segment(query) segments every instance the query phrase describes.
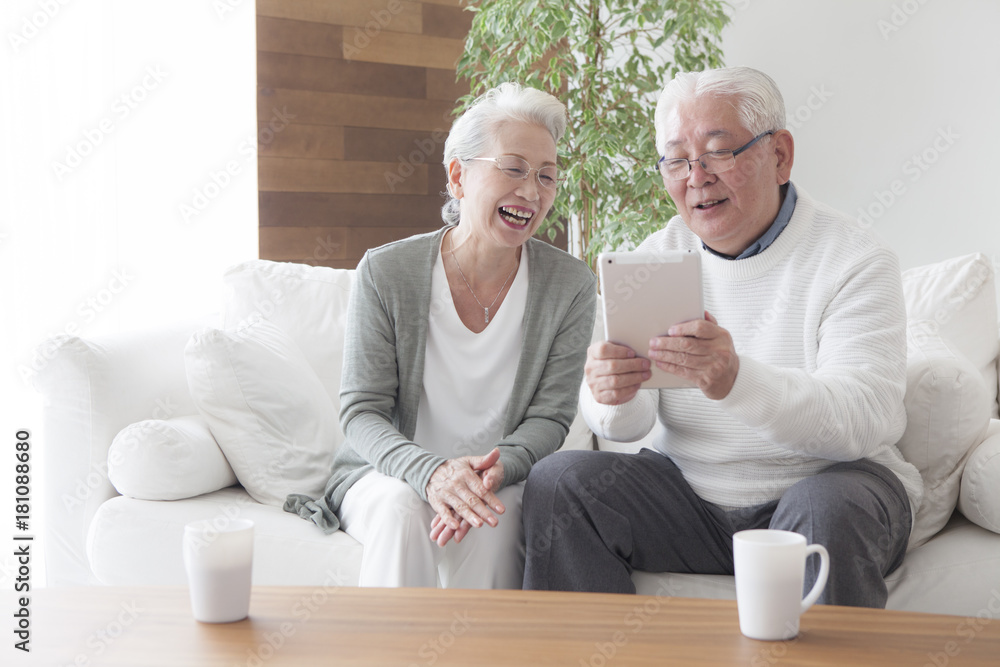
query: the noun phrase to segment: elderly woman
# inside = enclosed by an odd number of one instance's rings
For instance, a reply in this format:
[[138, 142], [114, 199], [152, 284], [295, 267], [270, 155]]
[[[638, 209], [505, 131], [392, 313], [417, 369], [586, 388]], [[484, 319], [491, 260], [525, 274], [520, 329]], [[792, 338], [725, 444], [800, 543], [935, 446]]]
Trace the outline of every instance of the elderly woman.
[[564, 105], [544, 92], [508, 83], [487, 92], [453, 124], [443, 152], [450, 198], [443, 210], [444, 228], [370, 250], [359, 263], [350, 307], [341, 393], [341, 421], [345, 435], [324, 497], [315, 503], [291, 496], [286, 507], [333, 531], [338, 525], [365, 545], [359, 585], [483, 588], [521, 588], [524, 550], [520, 511], [523, 482], [533, 464], [561, 446], [576, 411], [577, 395], [595, 316], [596, 289], [594, 275], [584, 263], [533, 237], [553, 203], [559, 182], [556, 147], [567, 125]]

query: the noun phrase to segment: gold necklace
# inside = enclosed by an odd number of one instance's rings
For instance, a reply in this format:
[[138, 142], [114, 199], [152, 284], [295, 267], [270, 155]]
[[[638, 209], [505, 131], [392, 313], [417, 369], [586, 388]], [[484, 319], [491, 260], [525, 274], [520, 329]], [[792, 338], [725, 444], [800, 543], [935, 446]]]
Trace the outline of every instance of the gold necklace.
[[519, 264], [516, 258], [515, 263], [493, 301], [488, 307], [484, 306], [479, 300], [465, 276], [455, 253], [452, 237], [449, 234], [449, 240], [450, 248], [449, 253], [454, 260], [462, 278], [479, 307], [483, 309], [485, 324], [488, 324], [490, 319], [490, 309], [494, 306], [513, 275]]

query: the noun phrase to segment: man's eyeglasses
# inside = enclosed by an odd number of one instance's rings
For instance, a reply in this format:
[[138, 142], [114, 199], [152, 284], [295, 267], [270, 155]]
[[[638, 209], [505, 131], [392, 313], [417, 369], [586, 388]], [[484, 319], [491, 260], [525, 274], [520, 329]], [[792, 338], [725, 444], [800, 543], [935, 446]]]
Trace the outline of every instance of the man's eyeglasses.
[[527, 161], [519, 157], [511, 155], [504, 155], [494, 158], [479, 157], [467, 159], [471, 160], [488, 161], [493, 162], [498, 169], [511, 179], [518, 180], [527, 180], [532, 171], [536, 172], [537, 181], [542, 188], [555, 189], [562, 180], [559, 176], [558, 168], [554, 166], [546, 166], [536, 169], [531, 168]]
[[733, 150], [721, 150], [706, 152], [694, 160], [689, 160], [685, 158], [678, 158], [668, 159], [662, 156], [656, 164], [658, 170], [664, 179], [677, 180], [687, 178], [692, 170], [694, 161], [700, 163], [705, 172], [712, 174], [716, 174], [728, 171], [734, 167], [736, 156], [747, 150], [764, 137], [773, 134], [775, 131], [768, 131], [759, 135], [743, 146]]

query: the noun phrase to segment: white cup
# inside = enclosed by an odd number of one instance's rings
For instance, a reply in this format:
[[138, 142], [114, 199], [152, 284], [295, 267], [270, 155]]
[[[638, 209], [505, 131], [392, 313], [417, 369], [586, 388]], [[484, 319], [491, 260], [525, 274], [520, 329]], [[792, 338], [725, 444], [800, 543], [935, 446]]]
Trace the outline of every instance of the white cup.
[[195, 620], [208, 623], [222, 623], [238, 621], [248, 617], [250, 596], [253, 549], [253, 522], [245, 519], [218, 518], [214, 520], [201, 520], [188, 523], [185, 527], [183, 542], [183, 555], [189, 583], [192, 610]]
[[[764, 529], [737, 532], [733, 538], [735, 579], [740, 629], [745, 636], [761, 640], [787, 640], [799, 635], [799, 617], [813, 605], [825, 587], [829, 571], [829, 555], [824, 546], [818, 544], [808, 545], [803, 535], [788, 531]], [[806, 597], [802, 599], [805, 565], [807, 556], [814, 553], [821, 557], [821, 567], [815, 583]]]

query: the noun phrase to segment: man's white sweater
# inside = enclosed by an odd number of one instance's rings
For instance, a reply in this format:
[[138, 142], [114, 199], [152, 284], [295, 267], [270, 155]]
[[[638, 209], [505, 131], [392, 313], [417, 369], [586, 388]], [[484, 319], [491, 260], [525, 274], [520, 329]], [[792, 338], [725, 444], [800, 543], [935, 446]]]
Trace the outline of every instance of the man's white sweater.
[[839, 461], [867, 459], [886, 466], [901, 479], [913, 509], [919, 507], [923, 484], [916, 468], [905, 460], [895, 445], [905, 429], [905, 309], [898, 261], [893, 252], [843, 214], [819, 204], [800, 189], [791, 221], [773, 244], [757, 255], [741, 260], [727, 260], [704, 250], [699, 238], [677, 216], [640, 246], [641, 250], [693, 249], [701, 252], [705, 307], [732, 336], [739, 359], [739, 372], [729, 396], [717, 401], [706, 398], [698, 388], [643, 390], [628, 404], [613, 407], [597, 404], [585, 383], [581, 392], [581, 411], [593, 431], [608, 440], [630, 442], [648, 435], [658, 416], [664, 426], [653, 446], [675, 462], [699, 497], [726, 508], [747, 507], [778, 499], [789, 486]]

